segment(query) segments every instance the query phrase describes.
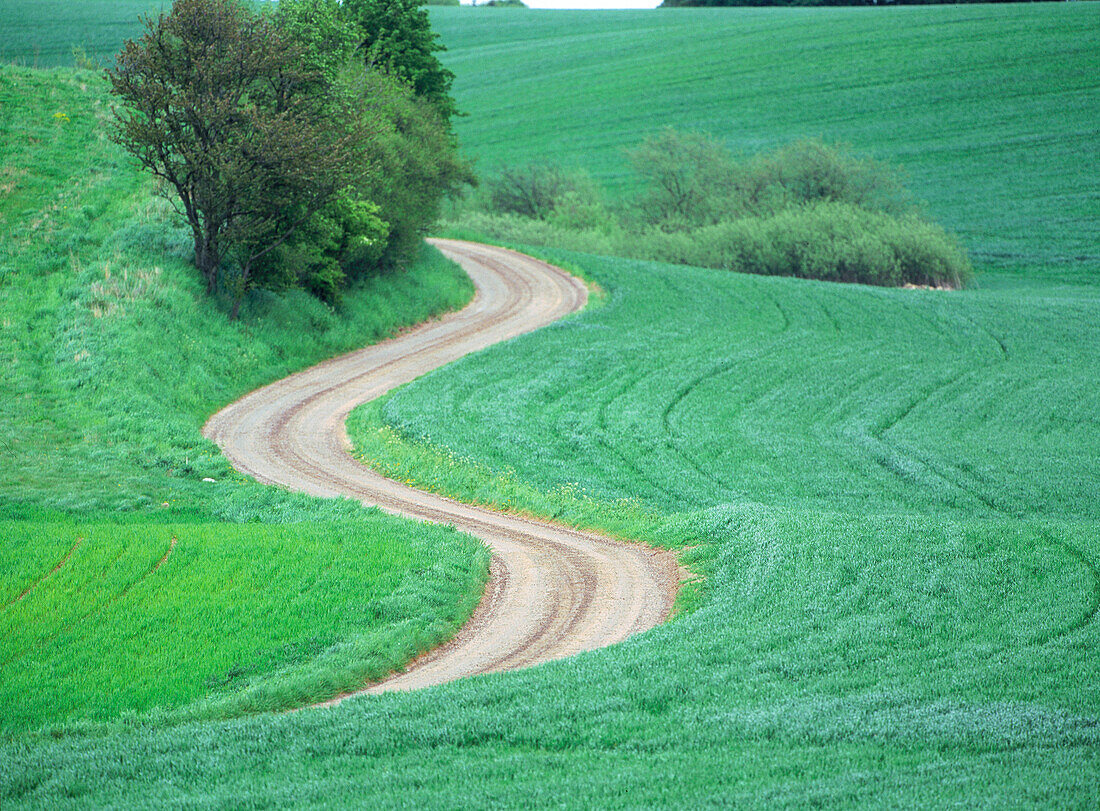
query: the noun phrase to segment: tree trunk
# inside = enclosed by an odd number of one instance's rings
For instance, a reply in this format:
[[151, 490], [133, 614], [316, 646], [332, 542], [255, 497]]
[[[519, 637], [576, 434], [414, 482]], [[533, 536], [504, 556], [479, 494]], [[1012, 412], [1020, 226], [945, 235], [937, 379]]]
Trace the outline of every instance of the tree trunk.
[[230, 317], [230, 321], [236, 321], [239, 316], [239, 310], [244, 296], [248, 290], [250, 274], [251, 263], [247, 262], [241, 269], [241, 278], [235, 294], [234, 301]]
[[195, 244], [195, 263], [206, 282], [206, 292], [211, 295], [216, 292], [217, 272], [220, 261], [217, 249], [208, 233], [197, 231], [194, 236]]

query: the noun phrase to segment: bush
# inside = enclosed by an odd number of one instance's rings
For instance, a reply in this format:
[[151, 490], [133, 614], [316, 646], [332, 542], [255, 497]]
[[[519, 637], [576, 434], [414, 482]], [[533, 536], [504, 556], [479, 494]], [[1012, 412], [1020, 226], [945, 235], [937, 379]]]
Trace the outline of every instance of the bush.
[[715, 224], [743, 212], [739, 189], [740, 168], [725, 146], [708, 135], [697, 133], [682, 133], [667, 128], [659, 135], [649, 138], [628, 154], [635, 171], [645, 186], [645, 191], [638, 199], [635, 210], [640, 222], [659, 226], [664, 230], [673, 231]]
[[515, 167], [505, 166], [500, 169], [498, 175], [487, 181], [486, 188], [489, 209], [498, 213], [513, 214], [533, 219], [547, 220], [561, 201], [571, 195], [578, 201], [591, 202], [598, 194], [595, 185], [587, 175], [579, 174], [570, 175], [557, 166], [529, 164]]
[[912, 205], [903, 183], [900, 170], [867, 157], [855, 156], [846, 146], [826, 144], [817, 139], [803, 139], [752, 159], [739, 174], [739, 198], [744, 210], [756, 213], [772, 213], [794, 205], [823, 201], [844, 202], [870, 210], [900, 215], [911, 209]]
[[840, 202], [825, 202], [787, 209], [769, 217], [747, 217], [700, 229], [691, 234], [651, 232], [642, 240], [639, 251], [656, 260], [766, 275], [796, 276], [821, 280], [895, 286], [908, 283], [941, 287], [959, 287], [970, 278], [970, 264], [961, 248], [942, 228], [909, 215], [899, 218]]
[[450, 225], [452, 233], [480, 234], [500, 240], [752, 273], [882, 285], [962, 286], [970, 277], [970, 261], [956, 240], [939, 226], [923, 219], [903, 186], [900, 170], [817, 140], [803, 140], [741, 162], [710, 136], [665, 130], [628, 154], [645, 188], [637, 203], [618, 216], [606, 206], [599, 188], [586, 174], [567, 174], [555, 167], [530, 165], [522, 168], [506, 168], [487, 182], [487, 211], [467, 212]]

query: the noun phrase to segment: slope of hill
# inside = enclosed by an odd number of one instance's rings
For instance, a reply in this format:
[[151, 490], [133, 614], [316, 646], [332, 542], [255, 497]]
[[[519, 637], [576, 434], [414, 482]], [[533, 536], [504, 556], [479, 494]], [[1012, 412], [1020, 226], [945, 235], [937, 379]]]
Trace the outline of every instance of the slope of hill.
[[475, 607], [488, 567], [484, 550], [469, 537], [363, 510], [350, 502], [319, 501], [269, 488], [237, 475], [199, 429], [210, 413], [254, 387], [470, 300], [473, 286], [457, 267], [430, 252], [410, 272], [371, 279], [336, 311], [303, 293], [255, 295], [237, 324], [207, 295], [187, 257], [190, 239], [152, 194], [152, 186], [107, 138], [108, 98], [104, 81], [93, 73], [7, 68], [0, 71], [0, 398], [0, 518], [16, 519], [2, 525], [0, 616], [0, 733], [83, 719], [106, 720], [156, 707], [171, 711], [215, 697], [188, 714], [224, 716], [257, 709], [294, 706], [360, 685], [368, 673], [379, 676], [450, 635]]
[[682, 547], [708, 578], [691, 613], [616, 647], [516, 673], [475, 678], [419, 693], [350, 701], [335, 709], [220, 723], [157, 725], [2, 742], [0, 785], [5, 804], [152, 802], [378, 804], [635, 806], [715, 803], [778, 806], [1095, 805], [1100, 793], [1100, 698], [1094, 659], [1100, 627], [1099, 425], [1095, 222], [1090, 170], [1096, 147], [1097, 10], [1089, 4], [1070, 5], [867, 10], [494, 15], [443, 9], [434, 14], [457, 74], [463, 138], [484, 164], [550, 159], [584, 167], [614, 184], [623, 148], [664, 124], [708, 129], [746, 150], [808, 134], [840, 138], [907, 167], [937, 216], [965, 235], [985, 271], [983, 289], [954, 293], [838, 287], [550, 252], [551, 258], [582, 269], [609, 292], [604, 306], [414, 383], [384, 405], [397, 465], [412, 457], [406, 476], [434, 478], [433, 458], [474, 469], [472, 498], [494, 500], [494, 476], [544, 509], [596, 524], [618, 515], [653, 540]]
[[460, 107], [472, 114], [456, 123], [463, 145], [487, 172], [503, 164], [551, 163], [586, 169], [619, 194], [629, 194], [626, 150], [667, 126], [708, 132], [747, 154], [807, 136], [848, 142], [861, 151], [904, 166], [915, 194], [928, 201], [933, 218], [963, 236], [980, 269], [1014, 270], [1025, 277], [1094, 282], [1100, 279], [1100, 254], [1096, 234], [1100, 203], [1095, 193], [1095, 157], [1100, 151], [1096, 111], [1100, 93], [1100, 5], [1079, 3], [936, 7], [817, 9], [672, 9], [650, 12], [464, 13], [462, 9], [437, 9], [431, 18], [447, 47], [446, 63], [457, 75], [455, 94]]

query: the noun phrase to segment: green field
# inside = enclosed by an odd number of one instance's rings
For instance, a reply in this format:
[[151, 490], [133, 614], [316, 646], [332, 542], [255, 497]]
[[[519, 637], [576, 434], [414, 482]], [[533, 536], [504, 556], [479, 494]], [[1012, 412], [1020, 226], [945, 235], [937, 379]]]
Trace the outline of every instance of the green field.
[[654, 12], [537, 12], [518, 14], [490, 10], [436, 9], [431, 17], [447, 48], [446, 63], [457, 75], [455, 93], [461, 108], [473, 113], [455, 124], [465, 148], [486, 172], [502, 164], [547, 163], [583, 168], [619, 194], [628, 193], [631, 176], [624, 152], [667, 126], [708, 132], [748, 155], [807, 136], [850, 143], [856, 150], [904, 167], [915, 195], [927, 201], [931, 218], [960, 234], [979, 268], [1014, 269], [1021, 275], [1075, 281], [1095, 279], [1100, 269], [1096, 224], [1100, 211], [1094, 168], [1100, 147], [1097, 99], [1100, 92], [1100, 8], [1095, 3], [1043, 4], [827, 9], [670, 9]]
[[43, 72], [7, 67], [0, 75], [0, 382], [0, 516], [17, 520], [1, 525], [0, 733], [113, 718], [158, 707], [177, 717], [219, 716], [298, 705], [362, 685], [448, 637], [473, 610], [484, 582], [488, 558], [476, 541], [451, 531], [398, 521], [348, 502], [321, 501], [259, 485], [235, 473], [199, 429], [212, 412], [253, 388], [328, 356], [362, 345], [469, 300], [473, 287], [459, 269], [430, 251], [408, 273], [378, 277], [351, 293], [338, 312], [303, 294], [256, 294], [238, 324], [205, 298], [202, 283], [188, 261], [188, 235], [172, 222], [145, 182], [106, 138], [107, 95], [102, 80], [88, 72]]
[[357, 688], [394, 670], [413, 656], [446, 640], [477, 605], [488, 555], [472, 538], [372, 513], [357, 520], [280, 525], [236, 524], [51, 524], [19, 522], [0, 524], [3, 591], [0, 595], [0, 665], [5, 675], [0, 687], [3, 734], [82, 719], [104, 721], [159, 708], [159, 721], [227, 716], [299, 706]]
[[[1096, 806], [1100, 801], [1100, 691], [1094, 654], [1100, 641], [1100, 340], [1100, 258], [1095, 244], [1099, 13], [1093, 3], [1028, 6], [600, 14], [434, 10], [465, 117], [456, 126], [482, 166], [545, 159], [586, 168], [624, 194], [625, 148], [666, 124], [707, 129], [746, 151], [817, 134], [904, 164], [933, 215], [964, 235], [980, 272], [977, 288], [958, 292], [883, 289], [756, 277], [543, 249], [544, 257], [581, 271], [607, 293], [584, 314], [437, 371], [356, 415], [351, 427], [364, 457], [435, 489], [676, 546], [706, 582], [689, 590], [689, 612], [624, 644], [526, 670], [467, 679], [427, 691], [357, 700], [329, 710], [198, 723], [154, 716], [125, 725], [10, 736], [0, 743], [0, 800], [4, 805], [170, 803], [253, 805], [302, 804], [609, 806]], [[114, 453], [135, 514], [155, 513], [169, 491], [187, 505], [164, 524], [178, 533], [185, 517], [277, 520], [309, 511], [339, 519], [347, 509], [219, 479], [230, 475], [216, 454], [189, 473], [190, 452], [159, 462], [125, 425], [101, 443], [107, 425], [71, 441], [81, 420], [49, 416], [33, 441], [89, 466]], [[29, 301], [10, 333], [40, 348], [9, 375], [79, 354], [46, 342], [32, 324], [68, 307], [63, 288]], [[160, 401], [137, 409], [148, 432], [166, 410], [190, 430], [236, 387], [213, 397], [186, 394], [177, 419]], [[33, 509], [66, 509], [51, 466], [28, 453]], [[79, 488], [73, 511], [118, 507], [98, 474]], [[67, 546], [60, 536], [26, 571], [49, 569]], [[164, 535], [147, 535], [136, 570], [163, 551]], [[48, 416], [69, 413], [55, 392], [34, 402]], [[210, 351], [191, 358], [185, 379], [202, 376]], [[217, 470], [219, 494], [200, 495], [205, 471]], [[119, 351], [101, 366], [138, 374]], [[275, 373], [274, 357], [261, 354], [255, 366]]]
[[154, 15], [171, 7], [172, 0], [11, 0], [6, 0], [0, 11], [3, 33], [0, 37], [0, 62], [42, 68], [74, 66], [74, 48], [82, 50], [85, 57], [100, 64], [106, 64], [120, 49], [123, 40], [137, 35], [140, 30], [139, 16], [149, 14]]

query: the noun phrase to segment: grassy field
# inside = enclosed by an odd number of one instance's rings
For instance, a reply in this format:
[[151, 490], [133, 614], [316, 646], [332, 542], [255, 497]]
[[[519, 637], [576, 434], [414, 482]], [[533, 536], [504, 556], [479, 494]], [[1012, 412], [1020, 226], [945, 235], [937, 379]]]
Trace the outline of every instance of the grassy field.
[[463, 146], [486, 172], [502, 164], [549, 163], [585, 169], [619, 194], [629, 194], [630, 166], [623, 152], [667, 126], [711, 133], [735, 149], [750, 154], [806, 136], [848, 142], [857, 150], [905, 167], [915, 194], [928, 202], [932, 219], [961, 234], [980, 268], [1018, 271], [1029, 279], [1095, 280], [1100, 270], [1095, 224], [1100, 215], [1094, 168], [1100, 140], [1096, 109], [1100, 90], [1100, 7], [1093, 3], [1045, 4], [818, 9], [669, 9], [656, 12], [537, 12], [514, 14], [491, 10], [436, 9], [431, 19], [447, 47], [446, 64], [456, 73], [455, 94], [461, 108], [473, 113], [456, 124]]
[[[1053, 4], [1044, 3], [893, 8], [667, 9], [656, 12], [524, 12], [500, 9], [433, 8], [432, 22], [448, 49], [442, 61], [457, 74], [454, 93], [460, 107], [472, 114], [455, 122], [463, 147], [485, 172], [506, 164], [547, 163], [587, 170], [615, 194], [629, 196], [632, 179], [624, 152], [667, 126], [710, 133], [748, 155], [807, 136], [846, 142], [857, 150], [905, 167], [915, 194], [928, 202], [931, 217], [962, 236], [980, 268], [1017, 271], [1012, 276], [1077, 282], [1095, 280], [1100, 268], [1094, 225], [1100, 214], [1093, 169], [1100, 144], [1096, 107], [1100, 84], [1100, 11], [1094, 3]], [[74, 45], [102, 63], [112, 59], [123, 38], [139, 34], [138, 15], [164, 8], [162, 0], [83, 1], [10, 0], [1, 11], [0, 59], [26, 64], [72, 66]], [[995, 274], [984, 282], [997, 285], [1005, 274]]]
[[259, 485], [235, 473], [199, 430], [211, 412], [257, 386], [325, 357], [359, 346], [470, 299], [473, 287], [463, 273], [432, 251], [406, 273], [380, 277], [352, 293], [338, 312], [301, 293], [255, 295], [237, 324], [206, 297], [188, 257], [188, 240], [105, 133], [108, 98], [102, 80], [88, 72], [42, 72], [6, 67], [0, 74], [0, 331], [0, 506], [4, 592], [0, 612], [0, 729], [4, 734], [82, 719], [106, 720], [159, 707], [180, 717], [217, 716], [296, 705], [352, 688], [447, 638], [474, 608], [487, 570], [487, 556], [475, 541], [448, 530], [405, 523], [347, 502], [321, 501]]
[[119, 50], [124, 39], [136, 36], [140, 29], [139, 16], [149, 14], [154, 15], [171, 7], [171, 0], [79, 0], [72, 2], [65, 0], [7, 0], [0, 11], [3, 33], [0, 37], [0, 61], [30, 67], [74, 67], [74, 49], [79, 49], [84, 57], [99, 64], [105, 64]]
[[[583, 315], [442, 369], [355, 416], [360, 451], [383, 466], [440, 490], [675, 545], [707, 581], [690, 594], [691, 613], [618, 646], [515, 673], [473, 678], [423, 692], [352, 701], [330, 710], [220, 722], [142, 723], [9, 737], [0, 744], [0, 797], [5, 805], [150, 803], [267, 804], [493, 805], [1020, 806], [1095, 807], [1100, 800], [1100, 691], [1094, 660], [1100, 637], [1100, 424], [1096, 210], [1089, 169], [1096, 146], [1097, 13], [1089, 3], [1030, 7], [586, 14], [433, 12], [457, 73], [463, 141], [488, 165], [552, 157], [613, 182], [624, 164], [619, 150], [664, 124], [708, 129], [746, 150], [816, 133], [904, 163], [935, 216], [965, 234], [983, 272], [978, 289], [955, 293], [862, 288], [665, 266], [547, 250], [546, 258], [581, 270], [608, 293]], [[302, 501], [237, 484], [250, 498], [181, 496], [200, 515], [272, 518], [295, 513]], [[59, 509], [43, 464], [34, 509]], [[15, 336], [67, 299], [30, 304]], [[168, 482], [171, 465], [134, 475], [134, 482]], [[113, 503], [89, 484], [86, 508]], [[55, 566], [63, 538], [32, 569]], [[133, 487], [158, 505], [164, 491]], [[83, 459], [106, 446], [90, 438]]]
[[972, 516], [984, 514], [1100, 520], [1100, 432], [1096, 432], [1100, 398], [1094, 375], [1100, 367], [1100, 342], [1088, 339], [1100, 318], [1100, 291], [1093, 287], [1039, 292], [978, 291], [963, 294], [803, 282], [542, 251], [583, 269], [610, 293], [608, 303], [585, 317], [460, 362], [388, 398], [380, 414], [403, 435], [435, 443], [546, 490], [572, 483], [605, 501], [630, 497], [669, 513], [746, 500], [785, 508]]
[[470, 537], [373, 513], [354, 520], [275, 525], [245, 524], [92, 524], [12, 522], [1, 524], [0, 570], [4, 575], [0, 601], [1, 733], [69, 723], [75, 718], [105, 721], [159, 709], [158, 722], [200, 717], [221, 717], [289, 708], [350, 691], [381, 677], [450, 636], [478, 603], [488, 554]]

